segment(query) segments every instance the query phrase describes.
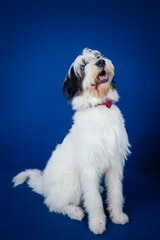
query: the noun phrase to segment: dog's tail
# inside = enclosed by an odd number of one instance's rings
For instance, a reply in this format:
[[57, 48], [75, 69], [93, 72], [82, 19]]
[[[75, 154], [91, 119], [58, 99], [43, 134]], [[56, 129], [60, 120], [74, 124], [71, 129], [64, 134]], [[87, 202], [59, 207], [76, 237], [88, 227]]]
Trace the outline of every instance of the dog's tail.
[[23, 184], [26, 180], [28, 184], [33, 190], [34, 191], [39, 194], [43, 194], [42, 187], [42, 171], [41, 171], [37, 169], [29, 169], [21, 172], [13, 178], [12, 182], [14, 183], [14, 187], [19, 186], [17, 185]]

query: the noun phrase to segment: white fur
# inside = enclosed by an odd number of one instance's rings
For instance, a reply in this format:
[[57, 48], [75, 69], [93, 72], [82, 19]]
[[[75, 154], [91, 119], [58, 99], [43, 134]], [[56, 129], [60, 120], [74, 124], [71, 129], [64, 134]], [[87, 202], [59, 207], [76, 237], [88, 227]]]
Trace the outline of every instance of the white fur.
[[[105, 106], [95, 106], [99, 103], [102, 103], [102, 99], [91, 97], [85, 90], [82, 95], [74, 97], [72, 103], [73, 109], [76, 110], [73, 119], [74, 123], [70, 131], [61, 144], [57, 146], [48, 162], [46, 167], [43, 172], [36, 170], [27, 170], [17, 175], [13, 180], [15, 186], [19, 185], [29, 178], [28, 184], [32, 187], [34, 191], [44, 196], [46, 206], [52, 211], [68, 215], [71, 219], [82, 220], [84, 216], [84, 212], [80, 206], [83, 200], [85, 209], [88, 214], [89, 223], [89, 227], [92, 232], [96, 234], [100, 234], [104, 232], [106, 227], [106, 220], [99, 188], [99, 184], [102, 176], [105, 175], [105, 183], [108, 191], [107, 198], [108, 208], [111, 219], [114, 223], [123, 224], [127, 223], [128, 219], [127, 215], [123, 213], [123, 198], [122, 189], [123, 167], [128, 154], [130, 153], [129, 148], [129, 143], [124, 124], [124, 119], [118, 107], [114, 103], [110, 109]], [[115, 102], [118, 101], [119, 96], [116, 90], [110, 89], [107, 96]]]

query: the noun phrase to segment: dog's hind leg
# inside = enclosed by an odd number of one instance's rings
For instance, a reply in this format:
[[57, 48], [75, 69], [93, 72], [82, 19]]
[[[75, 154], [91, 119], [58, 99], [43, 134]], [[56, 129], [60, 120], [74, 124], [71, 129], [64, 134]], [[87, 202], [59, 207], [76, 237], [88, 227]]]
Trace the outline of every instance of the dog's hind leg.
[[81, 221], [84, 217], [84, 212], [81, 207], [73, 205], [74, 204], [70, 204], [65, 206], [61, 209], [57, 210], [56, 209], [54, 210], [55, 209], [51, 210], [58, 213], [63, 213], [61, 214], [66, 215], [70, 218], [74, 220], [76, 220]]
[[82, 193], [81, 192], [81, 188], [79, 179], [78, 174], [73, 171], [68, 171], [58, 177], [59, 181], [56, 181], [56, 182], [49, 185], [48, 192], [45, 199], [45, 203], [51, 212], [55, 212], [60, 213], [66, 215], [72, 219], [78, 220], [82, 220], [84, 216], [84, 212], [83, 211], [79, 206], [81, 202], [81, 197]]

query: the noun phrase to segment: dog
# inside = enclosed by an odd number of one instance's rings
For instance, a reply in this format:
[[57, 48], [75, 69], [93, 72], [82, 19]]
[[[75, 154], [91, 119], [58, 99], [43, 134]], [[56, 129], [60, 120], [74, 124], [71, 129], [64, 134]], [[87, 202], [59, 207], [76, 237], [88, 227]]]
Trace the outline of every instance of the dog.
[[27, 181], [28, 185], [37, 193], [44, 196], [44, 202], [50, 211], [66, 215], [72, 219], [81, 221], [86, 213], [88, 214], [88, 223], [90, 231], [96, 234], [102, 234], [106, 228], [106, 216], [104, 212], [100, 189], [100, 182], [103, 175], [107, 193], [107, 207], [111, 221], [117, 224], [126, 224], [129, 220], [128, 216], [123, 212], [123, 203], [124, 203], [122, 186], [123, 170], [125, 162], [130, 151], [130, 145], [125, 127], [124, 119], [119, 109], [115, 104], [119, 99], [117, 89], [113, 81], [114, 73], [114, 67], [111, 61], [103, 56], [99, 51], [85, 48], [80, 56], [78, 56], [72, 64], [64, 81], [63, 86], [63, 91], [75, 111], [73, 118], [73, 124], [68, 134], [63, 141], [53, 152], [44, 170], [30, 169], [23, 171], [13, 178], [14, 187]]

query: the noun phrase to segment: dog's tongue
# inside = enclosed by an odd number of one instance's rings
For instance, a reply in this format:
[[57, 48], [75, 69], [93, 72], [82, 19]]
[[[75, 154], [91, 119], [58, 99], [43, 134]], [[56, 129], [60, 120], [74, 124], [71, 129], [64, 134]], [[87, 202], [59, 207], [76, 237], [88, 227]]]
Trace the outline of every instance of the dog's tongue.
[[98, 76], [99, 80], [102, 80], [107, 79], [107, 76], [105, 75], [100, 75]]

